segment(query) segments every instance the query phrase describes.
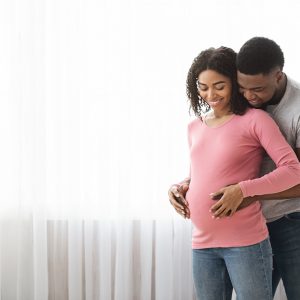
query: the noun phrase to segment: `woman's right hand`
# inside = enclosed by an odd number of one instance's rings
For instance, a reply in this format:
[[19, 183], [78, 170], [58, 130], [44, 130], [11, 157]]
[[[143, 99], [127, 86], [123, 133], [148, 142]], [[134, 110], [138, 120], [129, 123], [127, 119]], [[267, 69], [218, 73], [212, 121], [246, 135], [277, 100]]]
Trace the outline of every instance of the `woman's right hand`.
[[185, 218], [190, 218], [190, 213], [188, 205], [188, 203], [185, 198], [187, 190], [189, 189], [189, 183], [185, 183], [181, 185], [175, 184], [171, 186], [168, 192], [169, 200], [171, 204], [174, 208], [178, 214]]
[[243, 200], [243, 194], [239, 184], [234, 184], [225, 187], [214, 193], [210, 194], [211, 198], [216, 200], [218, 196], [221, 196], [220, 200], [215, 204], [211, 207], [210, 211], [213, 215], [213, 217], [218, 218], [226, 217], [227, 216], [231, 216], [235, 213], [242, 202]]

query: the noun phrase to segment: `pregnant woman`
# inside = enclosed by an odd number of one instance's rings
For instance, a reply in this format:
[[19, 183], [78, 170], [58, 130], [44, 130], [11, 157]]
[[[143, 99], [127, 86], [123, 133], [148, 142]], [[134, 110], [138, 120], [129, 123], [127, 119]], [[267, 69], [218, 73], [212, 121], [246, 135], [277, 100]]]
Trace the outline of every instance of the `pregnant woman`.
[[[232, 188], [243, 197], [273, 193], [285, 190], [300, 183], [300, 167], [297, 157], [282, 135], [274, 121], [262, 110], [249, 108], [247, 102], [238, 92], [236, 61], [236, 54], [231, 48], [221, 47], [217, 49], [211, 48], [201, 52], [194, 60], [189, 71], [187, 81], [187, 93], [191, 107], [197, 118], [188, 125], [188, 137], [190, 149], [190, 183], [186, 198], [189, 204], [190, 216], [193, 226], [192, 246], [193, 250], [193, 276], [198, 299], [207, 300], [231, 299], [232, 285], [239, 300], [272, 300], [271, 274], [272, 270], [272, 254], [265, 220], [262, 214], [259, 202], [237, 212], [233, 216], [215, 220], [209, 211], [214, 202], [208, 194], [234, 182]], [[268, 153], [277, 166], [274, 171], [257, 179], [264, 151]], [[203, 110], [207, 112], [202, 115]]]

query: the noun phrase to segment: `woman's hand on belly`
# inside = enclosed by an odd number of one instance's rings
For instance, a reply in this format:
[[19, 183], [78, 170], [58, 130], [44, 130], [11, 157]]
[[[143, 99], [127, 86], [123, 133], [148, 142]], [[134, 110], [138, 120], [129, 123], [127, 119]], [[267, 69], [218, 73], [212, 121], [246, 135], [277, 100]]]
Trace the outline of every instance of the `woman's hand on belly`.
[[237, 210], [239, 206], [243, 200], [243, 196], [242, 191], [239, 185], [238, 184], [234, 184], [223, 188], [216, 192], [211, 194], [210, 195], [212, 199], [217, 197], [219, 195], [223, 194], [219, 201], [211, 207], [210, 211], [215, 218], [221, 218], [227, 216], [232, 216]]

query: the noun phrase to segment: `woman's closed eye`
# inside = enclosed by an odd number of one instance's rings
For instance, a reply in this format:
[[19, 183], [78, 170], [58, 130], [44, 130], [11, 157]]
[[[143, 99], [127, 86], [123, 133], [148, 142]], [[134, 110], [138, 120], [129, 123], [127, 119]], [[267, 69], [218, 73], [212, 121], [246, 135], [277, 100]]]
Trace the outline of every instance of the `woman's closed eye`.
[[219, 84], [215, 86], [216, 90], [223, 90], [225, 86], [224, 84]]

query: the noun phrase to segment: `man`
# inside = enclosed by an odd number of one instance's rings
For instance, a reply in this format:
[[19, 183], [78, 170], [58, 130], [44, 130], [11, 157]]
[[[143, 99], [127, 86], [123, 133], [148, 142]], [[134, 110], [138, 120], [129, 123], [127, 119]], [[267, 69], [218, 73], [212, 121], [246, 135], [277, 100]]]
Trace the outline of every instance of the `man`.
[[[240, 91], [253, 107], [265, 109], [275, 120], [300, 160], [300, 85], [283, 73], [284, 57], [281, 49], [274, 41], [261, 37], [255, 37], [246, 42], [240, 50], [237, 56], [238, 82], [240, 87]], [[210, 195], [213, 199], [219, 196], [220, 200], [212, 206], [211, 211], [214, 217], [218, 218], [227, 216], [257, 200], [262, 200], [263, 212], [267, 220], [274, 257], [273, 290], [274, 295], [280, 279], [282, 278], [288, 300], [300, 300], [300, 184], [284, 192], [268, 195], [243, 199], [231, 186], [223, 188]], [[169, 191], [169, 198], [176, 211], [186, 218], [191, 217], [185, 197], [189, 184], [189, 178], [178, 184], [172, 186]], [[275, 166], [271, 160], [266, 157], [262, 165], [262, 175], [273, 170]]]

